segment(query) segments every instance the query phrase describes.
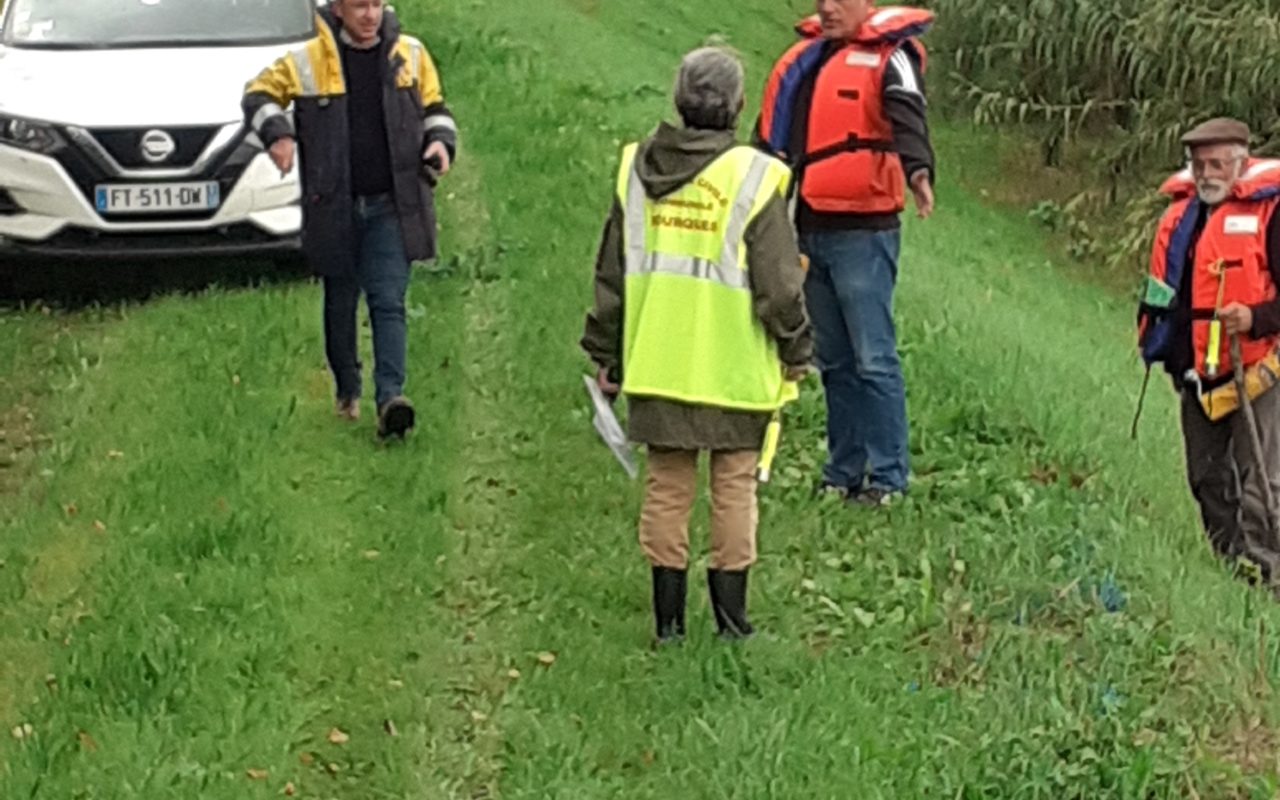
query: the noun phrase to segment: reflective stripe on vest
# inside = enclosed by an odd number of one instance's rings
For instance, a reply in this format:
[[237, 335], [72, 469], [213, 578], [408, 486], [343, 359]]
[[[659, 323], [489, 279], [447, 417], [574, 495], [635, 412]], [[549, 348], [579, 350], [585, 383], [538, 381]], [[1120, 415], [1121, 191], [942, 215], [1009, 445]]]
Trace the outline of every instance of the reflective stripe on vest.
[[312, 45], [308, 43], [294, 48], [290, 51], [290, 56], [298, 75], [298, 81], [299, 95], [303, 97], [313, 97], [319, 95], [319, 87], [310, 51]]
[[416, 79], [420, 75], [422, 68], [423, 53], [420, 45], [416, 41], [409, 46], [409, 64], [412, 76]]
[[333, 30], [321, 18], [317, 18], [318, 36], [289, 50], [288, 55], [298, 78], [298, 96], [304, 98], [342, 96], [346, 91], [338, 40]]

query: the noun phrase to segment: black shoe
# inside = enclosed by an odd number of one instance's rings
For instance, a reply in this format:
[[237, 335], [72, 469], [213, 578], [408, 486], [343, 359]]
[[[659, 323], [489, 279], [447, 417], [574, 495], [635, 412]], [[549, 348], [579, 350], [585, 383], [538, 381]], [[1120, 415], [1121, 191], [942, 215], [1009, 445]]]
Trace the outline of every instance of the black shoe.
[[653, 586], [653, 602], [656, 625], [656, 640], [659, 645], [677, 642], [685, 637], [685, 615], [687, 588], [687, 571], [655, 566], [652, 570]]
[[384, 439], [392, 437], [402, 438], [415, 426], [415, 411], [408, 399], [403, 396], [398, 396], [387, 402], [379, 409], [378, 420], [378, 436]]
[[708, 580], [711, 602], [720, 636], [726, 639], [741, 639], [751, 636], [755, 630], [747, 618], [746, 609], [748, 570], [734, 572], [708, 569]]
[[903, 491], [889, 490], [877, 487], [871, 487], [849, 498], [849, 504], [857, 506], [875, 509], [888, 508], [899, 502], [906, 496]]

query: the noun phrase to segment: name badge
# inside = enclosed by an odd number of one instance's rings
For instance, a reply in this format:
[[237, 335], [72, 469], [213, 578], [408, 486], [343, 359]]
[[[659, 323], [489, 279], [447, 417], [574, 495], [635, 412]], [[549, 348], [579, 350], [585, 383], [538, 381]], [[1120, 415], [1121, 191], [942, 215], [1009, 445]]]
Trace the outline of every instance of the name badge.
[[1230, 235], [1234, 234], [1241, 235], [1258, 234], [1260, 226], [1259, 217], [1251, 215], [1234, 215], [1226, 217], [1224, 224], [1224, 233]]
[[879, 66], [881, 62], [881, 58], [880, 53], [855, 50], [848, 54], [845, 60], [848, 66], [875, 68]]

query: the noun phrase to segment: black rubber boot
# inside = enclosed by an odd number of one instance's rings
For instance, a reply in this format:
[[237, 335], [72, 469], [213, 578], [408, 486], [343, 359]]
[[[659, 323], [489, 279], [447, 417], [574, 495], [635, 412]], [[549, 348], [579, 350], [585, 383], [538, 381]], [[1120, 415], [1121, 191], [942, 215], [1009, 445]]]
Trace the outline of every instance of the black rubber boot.
[[685, 615], [687, 588], [687, 571], [655, 566], [652, 570], [653, 584], [653, 602], [656, 625], [656, 638], [658, 644], [676, 643], [685, 637]]
[[720, 637], [727, 639], [741, 639], [749, 637], [755, 632], [747, 617], [747, 570], [733, 572], [709, 569], [708, 576], [711, 604], [715, 615]]

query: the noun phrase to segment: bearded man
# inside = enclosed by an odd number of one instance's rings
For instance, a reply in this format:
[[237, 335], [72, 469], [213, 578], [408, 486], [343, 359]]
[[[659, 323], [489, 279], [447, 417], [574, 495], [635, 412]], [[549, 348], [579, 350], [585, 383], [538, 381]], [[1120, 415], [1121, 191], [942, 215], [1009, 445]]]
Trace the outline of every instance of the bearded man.
[[[1276, 351], [1280, 333], [1280, 214], [1280, 161], [1250, 158], [1248, 125], [1232, 119], [1213, 119], [1183, 136], [1190, 167], [1167, 180], [1161, 191], [1173, 199], [1159, 225], [1139, 318], [1141, 353], [1148, 366], [1162, 362], [1181, 395], [1181, 415], [1188, 479], [1210, 542], [1219, 555], [1232, 562], [1252, 562], [1266, 583], [1280, 578], [1280, 547], [1274, 527], [1274, 499], [1280, 492], [1280, 392], [1271, 390], [1280, 372]], [[1256, 422], [1240, 411], [1247, 399], [1240, 397], [1233, 376], [1239, 359]]]

